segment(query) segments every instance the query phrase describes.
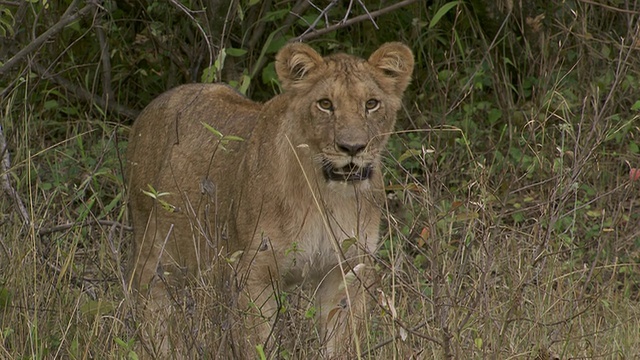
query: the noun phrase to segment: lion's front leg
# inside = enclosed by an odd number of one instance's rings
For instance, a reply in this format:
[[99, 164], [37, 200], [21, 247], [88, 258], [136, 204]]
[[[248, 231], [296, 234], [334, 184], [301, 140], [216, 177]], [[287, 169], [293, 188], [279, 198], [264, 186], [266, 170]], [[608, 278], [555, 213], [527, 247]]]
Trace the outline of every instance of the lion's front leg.
[[244, 329], [245, 334], [241, 337], [244, 341], [241, 351], [246, 358], [255, 358], [257, 354], [256, 346], [262, 346], [266, 354], [274, 343], [271, 334], [278, 312], [278, 307], [277, 295], [280, 291], [281, 281], [273, 255], [259, 252], [249, 255], [249, 260], [246, 253], [243, 257], [244, 262], [239, 268], [238, 272], [240, 284], [239, 310], [243, 313]]
[[362, 351], [359, 341], [360, 336], [363, 332], [367, 314], [367, 308], [369, 295], [366, 288], [373, 282], [373, 271], [364, 263], [360, 263], [351, 268], [345, 263], [341, 269], [338, 265], [324, 280], [320, 285], [316, 297], [316, 302], [318, 310], [318, 327], [325, 350], [325, 357], [330, 358], [342, 358], [349, 355], [354, 355]]

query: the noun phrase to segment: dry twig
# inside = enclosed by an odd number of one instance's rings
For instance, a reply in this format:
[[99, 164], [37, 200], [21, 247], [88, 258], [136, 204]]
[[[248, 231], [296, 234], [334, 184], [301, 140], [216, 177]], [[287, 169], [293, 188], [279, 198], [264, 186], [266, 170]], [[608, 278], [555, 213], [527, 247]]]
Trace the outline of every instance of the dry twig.
[[0, 124], [0, 152], [1, 156], [0, 165], [0, 181], [2, 184], [2, 188], [13, 202], [22, 218], [25, 225], [28, 226], [32, 223], [28, 212], [18, 193], [11, 184], [9, 173], [11, 166], [10, 155], [6, 145], [6, 141], [2, 127]]
[[363, 21], [368, 20], [372, 20], [376, 17], [390, 12], [395, 10], [409, 5], [414, 3], [419, 0], [405, 0], [399, 2], [395, 4], [373, 12], [361, 15], [328, 27], [312, 32], [303, 34], [293, 39], [292, 41], [301, 41], [306, 40], [320, 36], [342, 28], [344, 28]]
[[[292, 8], [289, 15], [283, 23], [283, 25], [277, 33], [273, 37], [273, 41], [281, 38], [287, 29], [307, 10], [310, 6], [310, 2], [306, 0], [299, 0]], [[265, 56], [261, 56], [258, 61], [253, 67], [250, 72], [253, 77], [263, 68], [266, 63], [267, 59]]]
[[70, 223], [58, 225], [48, 228], [40, 228], [38, 231], [38, 235], [42, 236], [57, 232], [68, 230], [75, 227], [83, 227], [90, 226], [96, 224], [107, 226], [116, 226], [121, 228], [126, 231], [132, 231], [132, 227], [123, 224], [118, 222], [107, 220], [90, 220], [80, 223]]
[[107, 101], [99, 96], [98, 96], [60, 76], [49, 74], [47, 69], [35, 62], [32, 65], [34, 69], [42, 78], [47, 79], [63, 87], [75, 95], [76, 97], [89, 103], [94, 103], [103, 108], [123, 116], [133, 119], [135, 119], [140, 112], [119, 104], [112, 100]]
[[111, 65], [109, 44], [104, 29], [104, 12], [101, 12], [99, 16], [96, 19], [95, 31], [100, 45], [100, 56], [102, 68], [102, 86], [103, 90], [102, 97], [106, 104], [114, 101], [115, 97], [111, 85]]
[[0, 76], [2, 76], [12, 68], [23, 60], [26, 56], [39, 48], [42, 44], [65, 28], [69, 24], [85, 16], [95, 9], [97, 5], [97, 1], [90, 1], [86, 6], [74, 13], [79, 0], [75, 0], [69, 7], [60, 20], [22, 49], [17, 53], [2, 66], [0, 68]]

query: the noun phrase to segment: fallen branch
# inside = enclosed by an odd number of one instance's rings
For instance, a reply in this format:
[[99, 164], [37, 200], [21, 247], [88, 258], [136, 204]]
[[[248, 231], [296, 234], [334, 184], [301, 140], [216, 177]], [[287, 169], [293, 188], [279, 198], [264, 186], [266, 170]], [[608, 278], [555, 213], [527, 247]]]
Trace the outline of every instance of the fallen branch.
[[65, 13], [59, 21], [25, 47], [19, 51], [0, 68], [0, 77], [20, 62], [29, 54], [39, 48], [42, 44], [61, 31], [69, 24], [85, 16], [97, 7], [97, 1], [91, 1], [84, 7], [73, 14], [71, 14], [77, 6], [78, 0], [74, 0]]
[[353, 24], [367, 20], [371, 20], [376, 17], [390, 12], [417, 2], [419, 0], [405, 0], [395, 4], [379, 10], [366, 14], [361, 15], [328, 27], [301, 35], [291, 40], [292, 41], [299, 41], [308, 40], [334, 31], [339, 29], [353, 25]]
[[134, 119], [138, 116], [139, 111], [127, 107], [116, 103], [111, 99], [106, 100], [99, 96], [98, 96], [60, 76], [49, 74], [47, 69], [35, 62], [32, 65], [34, 70], [43, 78], [51, 81], [63, 87], [72, 93], [78, 98], [89, 103], [94, 103], [103, 108], [123, 116]]
[[70, 223], [58, 225], [48, 228], [40, 228], [37, 235], [42, 236], [57, 232], [65, 231], [75, 227], [84, 227], [93, 225], [97, 224], [107, 226], [117, 226], [122, 228], [123, 230], [131, 232], [133, 230], [131, 226], [127, 226], [121, 223], [113, 221], [107, 220], [91, 220], [81, 223]]
[[9, 173], [11, 167], [10, 156], [1, 123], [0, 125], [0, 153], [1, 157], [0, 164], [0, 182], [2, 183], [2, 187], [17, 208], [18, 212], [21, 216], [24, 223], [27, 227], [32, 223], [28, 212], [18, 193], [11, 184]]

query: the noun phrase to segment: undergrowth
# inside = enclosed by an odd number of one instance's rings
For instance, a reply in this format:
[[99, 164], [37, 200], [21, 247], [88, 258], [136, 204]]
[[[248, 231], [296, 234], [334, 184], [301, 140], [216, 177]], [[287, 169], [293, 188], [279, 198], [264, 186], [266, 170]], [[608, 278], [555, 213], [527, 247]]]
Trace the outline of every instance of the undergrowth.
[[[375, 18], [379, 31], [367, 20], [307, 40], [323, 52], [346, 51], [365, 56], [384, 41], [405, 41], [415, 52], [416, 70], [385, 159], [387, 198], [383, 243], [375, 258], [379, 277], [362, 357], [379, 359], [480, 358], [502, 359], [633, 358], [640, 357], [640, 229], [640, 184], [634, 171], [640, 166], [640, 63], [639, 2], [592, 1], [466, 2], [422, 1]], [[131, 235], [126, 207], [127, 191], [122, 177], [128, 129], [135, 112], [166, 88], [182, 82], [225, 80], [258, 99], [266, 99], [278, 89], [273, 77], [273, 54], [284, 42], [302, 34], [316, 20], [319, 28], [366, 12], [354, 2], [351, 14], [342, 4], [321, 15], [311, 5], [287, 24], [290, 5], [241, 1], [226, 33], [212, 25], [212, 14], [186, 11], [168, 1], [137, 7], [128, 2], [107, 2], [100, 16], [73, 23], [16, 70], [1, 73], [2, 133], [7, 145], [2, 173], [5, 195], [0, 202], [0, 357], [10, 359], [136, 358], [134, 308], [123, 276]], [[187, 325], [194, 358], [225, 358], [233, 356], [225, 326], [226, 305], [219, 296], [220, 283], [205, 278], [194, 284], [191, 296], [200, 308]], [[24, 28], [7, 26], [19, 18], [39, 33], [60, 17], [68, 4], [33, 1], [26, 7], [0, 4], [0, 25], [3, 45], [27, 45], [32, 39]], [[312, 358], [317, 355], [309, 312], [292, 310], [279, 330], [293, 350], [264, 354], [272, 358]], [[105, 86], [101, 33], [107, 36], [112, 76]], [[204, 34], [221, 34], [210, 49], [203, 40]], [[204, 9], [198, 1], [182, 1], [188, 9]], [[12, 50], [7, 46], [0, 53], [4, 64]], [[215, 63], [215, 56], [225, 49], [226, 61]], [[296, 301], [293, 293], [285, 301]]]

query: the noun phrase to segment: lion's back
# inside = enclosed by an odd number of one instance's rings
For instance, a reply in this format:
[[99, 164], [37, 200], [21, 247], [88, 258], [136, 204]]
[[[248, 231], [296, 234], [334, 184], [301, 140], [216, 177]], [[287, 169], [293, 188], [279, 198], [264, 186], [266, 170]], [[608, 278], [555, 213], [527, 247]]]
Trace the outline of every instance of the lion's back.
[[[145, 108], [132, 127], [127, 156], [128, 162], [127, 177], [129, 182], [132, 208], [142, 210], [149, 209], [150, 199], [140, 191], [147, 190], [149, 185], [159, 192], [178, 194], [182, 192], [200, 193], [198, 187], [202, 187], [202, 180], [208, 179], [215, 183], [226, 181], [242, 159], [244, 148], [256, 125], [262, 105], [246, 98], [227, 85], [219, 84], [188, 84], [169, 90], [158, 97]], [[233, 140], [220, 142], [220, 133], [224, 136], [234, 136]], [[180, 201], [177, 195], [172, 201]]]

